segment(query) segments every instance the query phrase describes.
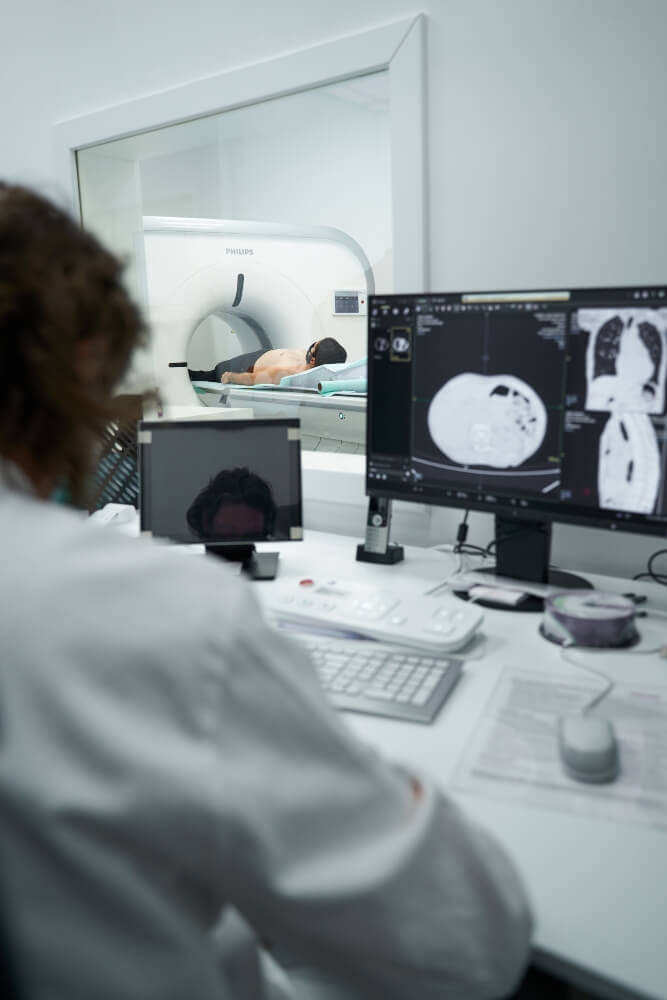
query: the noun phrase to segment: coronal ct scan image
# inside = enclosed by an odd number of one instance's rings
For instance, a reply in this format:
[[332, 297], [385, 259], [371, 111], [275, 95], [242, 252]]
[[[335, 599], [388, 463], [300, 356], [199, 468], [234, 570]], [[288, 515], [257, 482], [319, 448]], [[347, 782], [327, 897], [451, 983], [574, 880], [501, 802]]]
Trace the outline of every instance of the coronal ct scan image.
[[666, 335], [667, 327], [667, 309], [624, 308], [620, 309], [579, 309], [575, 317], [576, 327], [589, 333], [586, 355], [586, 410], [618, 411], [651, 414], [665, 413], [665, 377], [667, 369]]
[[[595, 419], [600, 428], [596, 452], [588, 457], [589, 468], [597, 466], [597, 503], [603, 508], [645, 514], [654, 513], [662, 500], [659, 496], [661, 477], [661, 446], [652, 420], [665, 413], [667, 370], [667, 309], [633, 308], [578, 309], [573, 318], [573, 335], [570, 342], [570, 352], [573, 362], [568, 383], [573, 389], [570, 405], [581, 408]], [[580, 445], [580, 434], [571, 439], [569, 433], [566, 448], [569, 458], [573, 458]]]
[[484, 375], [466, 372], [449, 379], [435, 395], [428, 409], [427, 422], [430, 435], [440, 451], [452, 461], [467, 466], [486, 466], [499, 469], [513, 469], [535, 454], [542, 444], [547, 426], [547, 413], [540, 397], [527, 382], [511, 375]]

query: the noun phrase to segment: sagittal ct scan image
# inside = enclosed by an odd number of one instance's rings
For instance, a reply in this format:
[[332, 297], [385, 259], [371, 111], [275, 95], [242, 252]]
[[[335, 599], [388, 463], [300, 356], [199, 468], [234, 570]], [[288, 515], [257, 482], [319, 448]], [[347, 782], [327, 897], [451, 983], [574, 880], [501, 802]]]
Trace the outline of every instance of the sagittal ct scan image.
[[660, 479], [660, 456], [655, 433], [649, 418], [645, 414], [635, 413], [618, 414], [613, 412], [607, 421], [601, 436], [598, 470], [598, 489], [600, 506], [611, 509], [650, 513], [655, 509]]

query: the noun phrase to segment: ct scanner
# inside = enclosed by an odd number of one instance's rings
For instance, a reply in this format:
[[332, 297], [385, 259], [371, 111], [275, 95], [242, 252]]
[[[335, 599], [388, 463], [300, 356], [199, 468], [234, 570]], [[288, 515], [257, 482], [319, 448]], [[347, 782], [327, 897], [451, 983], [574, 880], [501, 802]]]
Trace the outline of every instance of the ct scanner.
[[[306, 347], [314, 341], [331, 335], [345, 347], [350, 363], [366, 356], [366, 300], [374, 290], [372, 269], [361, 247], [345, 233], [334, 228], [225, 220], [150, 216], [143, 219], [143, 234], [136, 251], [143, 271], [143, 291], [152, 334], [151, 362], [160, 404], [159, 413], [176, 416], [200, 402], [188, 375], [187, 352], [191, 336], [201, 322], [212, 315], [222, 318], [233, 331], [228, 353], [210, 359], [210, 367], [227, 357], [263, 348]], [[365, 399], [321, 397], [311, 390], [257, 390], [227, 385], [214, 394], [214, 405], [222, 407], [252, 407], [258, 415], [298, 415], [307, 435], [307, 411], [312, 411], [315, 436], [359, 439], [363, 445]], [[322, 427], [330, 422], [332, 434]]]

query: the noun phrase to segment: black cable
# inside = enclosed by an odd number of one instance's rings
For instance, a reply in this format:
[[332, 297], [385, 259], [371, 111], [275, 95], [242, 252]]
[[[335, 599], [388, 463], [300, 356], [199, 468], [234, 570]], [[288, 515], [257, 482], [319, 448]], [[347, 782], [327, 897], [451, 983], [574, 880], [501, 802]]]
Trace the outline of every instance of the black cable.
[[465, 509], [464, 516], [457, 529], [456, 542], [452, 550], [454, 554], [478, 555], [483, 557], [486, 554], [484, 548], [466, 542], [468, 530], [467, 520], [471, 510]]
[[631, 578], [634, 580], [643, 580], [647, 579], [660, 585], [667, 586], [667, 575], [663, 574], [657, 574], [646, 572], [636, 574]]
[[633, 580], [649, 579], [654, 582], [663, 586], [667, 586], [667, 572], [657, 572], [654, 567], [655, 561], [659, 556], [667, 554], [667, 547], [656, 551], [649, 557], [646, 570], [632, 577]]
[[454, 550], [455, 554], [474, 555], [484, 558], [486, 556], [486, 552], [484, 548], [473, 544], [464, 544]]
[[469, 509], [465, 509], [463, 520], [459, 524], [456, 536], [456, 542], [452, 551], [456, 554], [460, 553], [463, 545], [465, 545], [468, 531], [467, 521], [469, 514]]
[[667, 574], [665, 573], [656, 572], [654, 568], [654, 562], [659, 556], [667, 553], [667, 549], [660, 549], [653, 553], [650, 557], [648, 561], [647, 571], [650, 574], [657, 577], [663, 577], [667, 576]]

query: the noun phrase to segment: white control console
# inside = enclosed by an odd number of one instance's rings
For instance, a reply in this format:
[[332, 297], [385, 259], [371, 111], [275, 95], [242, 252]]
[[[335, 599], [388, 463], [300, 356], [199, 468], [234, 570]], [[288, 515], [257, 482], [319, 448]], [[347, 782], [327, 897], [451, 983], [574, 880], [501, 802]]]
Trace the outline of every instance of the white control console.
[[455, 651], [467, 644], [481, 624], [484, 615], [477, 606], [465, 603], [449, 594], [443, 597], [413, 596], [358, 585], [346, 581], [330, 580], [320, 582], [302, 581], [273, 585], [267, 601], [268, 608], [277, 620], [349, 632], [381, 641], [408, 647], [435, 655]]

